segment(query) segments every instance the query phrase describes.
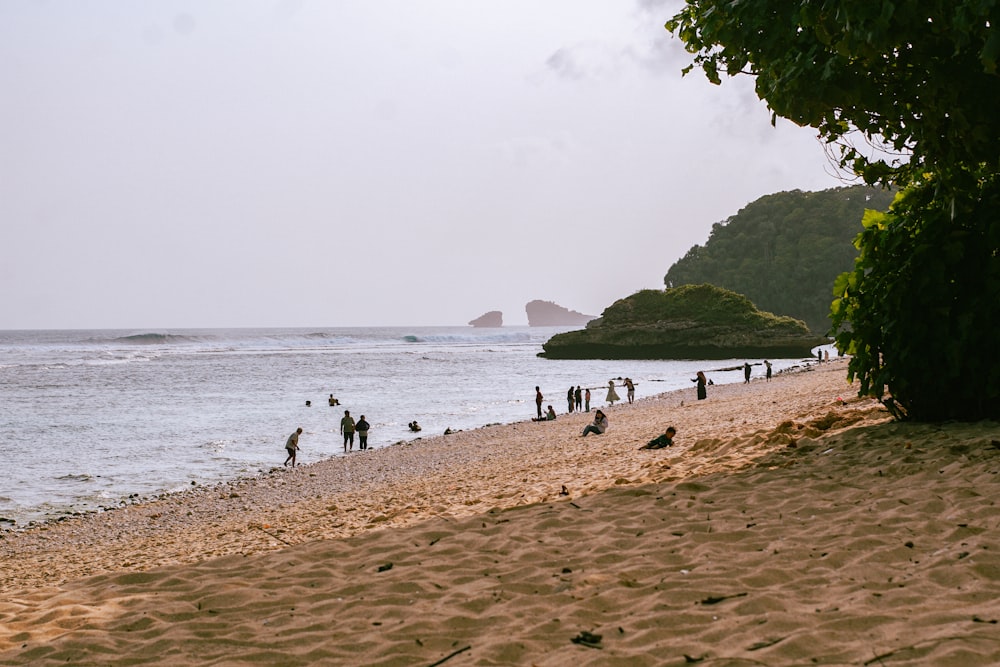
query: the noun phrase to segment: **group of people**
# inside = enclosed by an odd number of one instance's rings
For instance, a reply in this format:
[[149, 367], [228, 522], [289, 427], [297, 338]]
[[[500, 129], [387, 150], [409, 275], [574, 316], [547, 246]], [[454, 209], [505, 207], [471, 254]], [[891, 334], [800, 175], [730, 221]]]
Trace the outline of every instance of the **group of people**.
[[[340, 423], [340, 433], [343, 437], [343, 444], [344, 452], [353, 451], [355, 434], [358, 438], [359, 450], [368, 450], [368, 436], [371, 425], [362, 414], [357, 421], [352, 417], [349, 410], [345, 410]], [[285, 467], [296, 467], [297, 453], [300, 449], [299, 444], [299, 437], [304, 430], [300, 427], [287, 438], [285, 446], [288, 455], [284, 463]], [[327, 404], [331, 407], [340, 405], [339, 400], [330, 393]], [[306, 406], [311, 407], [311, 401], [307, 400]], [[415, 422], [411, 424], [411, 428]]]
[[[752, 373], [751, 364], [746, 361], [743, 367], [744, 373], [744, 383], [750, 383], [751, 373]], [[765, 367], [765, 376], [767, 381], [770, 381], [772, 374], [772, 368], [771, 364], [768, 360], [764, 360], [763, 364]]]
[[[571, 386], [566, 392], [567, 408], [567, 413], [580, 412], [591, 412], [591, 389]], [[544, 414], [542, 408], [544, 397], [537, 385], [535, 389], [536, 416], [532, 421], [545, 421], [555, 419], [555, 412], [550, 404]], [[621, 399], [616, 390], [615, 380], [611, 379], [608, 383], [606, 398], [607, 403], [612, 406]], [[623, 382], [626, 389], [627, 400], [630, 404], [634, 402], [635, 392], [635, 386], [631, 378], [626, 377]]]
[[[580, 385], [575, 387], [571, 386], [567, 392], [567, 401], [568, 413], [585, 411], [590, 413], [590, 407], [591, 393], [589, 388], [583, 390]], [[551, 411], [551, 406], [548, 407]]]

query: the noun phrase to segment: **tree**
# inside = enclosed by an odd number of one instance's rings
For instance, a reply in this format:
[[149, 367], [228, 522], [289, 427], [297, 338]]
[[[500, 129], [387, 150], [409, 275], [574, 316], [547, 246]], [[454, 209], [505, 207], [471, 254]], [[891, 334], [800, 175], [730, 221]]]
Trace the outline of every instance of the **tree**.
[[[1000, 55], [1000, 3], [996, 0], [825, 0], [733, 2], [729, 0], [689, 0], [684, 9], [665, 24], [695, 56], [692, 67], [699, 66], [713, 83], [721, 83], [720, 75], [750, 74], [755, 77], [756, 92], [774, 114], [816, 129], [827, 142], [839, 145], [841, 165], [861, 175], [867, 184], [908, 182], [943, 165], [988, 163], [996, 170], [1000, 153], [1000, 84], [997, 66]], [[849, 142], [853, 132], [859, 132], [867, 141], [910, 155], [907, 161], [867, 156]]]
[[[890, 0], [805, 0], [801, 2], [709, 0], [690, 0], [665, 26], [682, 39], [697, 65], [717, 84], [724, 75], [748, 74], [756, 77], [756, 90], [773, 114], [817, 129], [821, 138], [838, 150], [838, 163], [871, 184], [896, 185], [902, 191], [886, 215], [869, 215], [856, 243], [860, 251], [854, 271], [838, 279], [833, 310], [839, 348], [852, 354], [848, 375], [861, 378], [861, 391], [881, 397], [897, 417], [924, 420], [1000, 418], [1000, 366], [989, 336], [1000, 319], [1000, 125], [1000, 0], [918, 0], [906, 3]], [[869, 146], [887, 149], [869, 151], [853, 142], [859, 135]]]
[[866, 208], [885, 211], [892, 200], [892, 192], [860, 185], [813, 192], [792, 191], [767, 195], [752, 202], [724, 222], [713, 225], [710, 237], [704, 246], [695, 246], [670, 267], [664, 278], [665, 286], [708, 283], [745, 295], [762, 310], [803, 320], [815, 333], [824, 334], [830, 330], [830, 296], [836, 277], [853, 266], [858, 251], [851, 242], [862, 230], [862, 220]]

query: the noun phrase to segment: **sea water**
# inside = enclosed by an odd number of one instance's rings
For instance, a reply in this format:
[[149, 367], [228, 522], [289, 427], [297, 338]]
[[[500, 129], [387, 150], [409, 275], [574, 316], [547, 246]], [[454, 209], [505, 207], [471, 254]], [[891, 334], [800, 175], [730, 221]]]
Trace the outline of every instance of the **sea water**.
[[[678, 388], [691, 388], [695, 372], [743, 365], [743, 361], [669, 361], [548, 360], [537, 356], [547, 338], [568, 328], [512, 327], [481, 329], [466, 327], [360, 328], [181, 330], [0, 331], [0, 526], [20, 526], [77, 512], [98, 511], [150, 496], [259, 474], [283, 463], [287, 436], [301, 426], [299, 463], [343, 455], [340, 421], [345, 409], [371, 423], [369, 448], [380, 448], [422, 436], [531, 419], [535, 414], [535, 385], [560, 415], [567, 411], [566, 390], [577, 385], [592, 388], [592, 407], [603, 407], [608, 379], [615, 379], [620, 397], [626, 398], [618, 378], [632, 377], [638, 399]], [[742, 370], [709, 372], [715, 384], [743, 381]], [[802, 363], [802, 359], [772, 360], [775, 372]], [[406, 425], [416, 419], [424, 430], [412, 434]], [[331, 394], [340, 401], [337, 407], [327, 405]]]

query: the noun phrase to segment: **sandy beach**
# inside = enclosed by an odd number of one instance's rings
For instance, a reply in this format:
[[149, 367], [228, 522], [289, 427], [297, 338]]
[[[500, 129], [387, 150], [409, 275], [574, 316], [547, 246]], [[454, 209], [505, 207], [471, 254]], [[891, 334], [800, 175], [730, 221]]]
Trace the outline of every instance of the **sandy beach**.
[[[1000, 665], [1000, 424], [894, 424], [876, 401], [858, 398], [846, 379], [846, 362], [840, 359], [753, 383], [710, 387], [707, 401], [695, 401], [694, 388], [607, 408], [611, 428], [601, 436], [579, 437], [592, 414], [563, 415], [553, 422], [500, 425], [420, 440], [291, 469], [279, 467], [285, 453], [278, 442], [270, 474], [0, 536], [0, 664], [7, 665], [553, 665]], [[638, 448], [672, 424], [679, 430], [673, 448], [649, 451]]]

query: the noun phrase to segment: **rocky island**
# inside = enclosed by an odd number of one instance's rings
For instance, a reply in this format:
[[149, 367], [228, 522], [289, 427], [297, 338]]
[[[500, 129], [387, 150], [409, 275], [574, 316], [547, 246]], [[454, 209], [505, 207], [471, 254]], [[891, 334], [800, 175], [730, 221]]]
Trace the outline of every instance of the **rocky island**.
[[606, 309], [601, 318], [588, 322], [585, 329], [557, 334], [544, 344], [541, 356], [554, 359], [684, 359], [787, 358], [811, 356], [811, 348], [829, 341], [813, 334], [802, 321], [760, 311], [745, 296], [703, 283], [664, 290], [643, 290], [617, 301]]
[[579, 326], [595, 319], [595, 316], [583, 314], [560, 306], [550, 301], [534, 300], [527, 303], [525, 307], [528, 319], [529, 326], [537, 327], [544, 326]]
[[502, 311], [490, 311], [475, 319], [471, 320], [468, 324], [474, 327], [491, 328], [502, 327]]

